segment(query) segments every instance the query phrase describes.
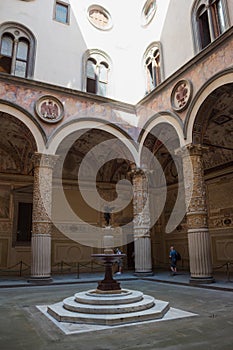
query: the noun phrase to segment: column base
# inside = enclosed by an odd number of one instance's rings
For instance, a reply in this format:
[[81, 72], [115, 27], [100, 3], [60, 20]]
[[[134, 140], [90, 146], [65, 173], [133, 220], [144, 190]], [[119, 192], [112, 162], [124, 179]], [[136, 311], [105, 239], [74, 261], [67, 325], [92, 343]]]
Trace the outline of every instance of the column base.
[[29, 283], [37, 285], [43, 285], [52, 283], [53, 281], [52, 277], [31, 277], [26, 281]]
[[153, 271], [136, 271], [135, 270], [134, 275], [138, 277], [143, 277], [152, 276], [154, 275]]
[[190, 277], [189, 282], [191, 284], [206, 284], [215, 283], [215, 279], [211, 276], [209, 277]]

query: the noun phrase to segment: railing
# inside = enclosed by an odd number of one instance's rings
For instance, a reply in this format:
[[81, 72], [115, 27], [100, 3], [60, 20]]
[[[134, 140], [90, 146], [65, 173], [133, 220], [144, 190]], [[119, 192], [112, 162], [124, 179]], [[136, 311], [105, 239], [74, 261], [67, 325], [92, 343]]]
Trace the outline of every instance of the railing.
[[[74, 262], [68, 263], [64, 261], [61, 261], [53, 265], [52, 266], [52, 273], [56, 274], [56, 273], [60, 274], [71, 273], [76, 273], [77, 278], [80, 278], [80, 273], [81, 271], [86, 272], [91, 271], [89, 272], [99, 271], [103, 271], [103, 264], [97, 262], [93, 260], [86, 262]], [[2, 269], [0, 269], [0, 274], [3, 275], [8, 275], [10, 274], [22, 277], [23, 276], [27, 276], [30, 274], [31, 266], [26, 263], [22, 261], [21, 261], [12, 266]]]
[[[99, 263], [94, 260], [85, 262], [74, 262], [68, 263], [64, 261], [61, 261], [53, 265], [52, 266], [52, 273], [64, 274], [67, 273], [75, 273], [79, 280], [81, 271], [85, 272], [103, 271], [103, 264]], [[21, 277], [24, 276], [29, 275], [31, 267], [26, 263], [21, 260], [16, 264], [11, 266], [4, 269], [0, 269], [0, 274], [3, 275], [10, 274], [14, 274]], [[231, 282], [231, 275], [233, 268], [233, 262], [228, 261], [221, 265], [213, 267], [213, 271], [216, 271], [225, 268], [225, 272], [227, 277], [227, 282]], [[183, 263], [181, 260], [181, 266], [183, 269]]]
[[87, 271], [93, 272], [98, 270], [99, 271], [103, 271], [103, 264], [95, 262], [94, 260], [90, 260], [92, 261], [84, 262], [73, 262], [69, 263], [62, 261], [52, 266], [52, 273], [61, 273], [61, 274], [69, 272], [70, 273], [76, 273], [77, 278], [80, 278], [80, 273], [82, 269], [85, 272], [89, 272]]
[[213, 270], [214, 271], [221, 269], [225, 267], [226, 268], [225, 273], [226, 271], [227, 281], [227, 282], [233, 282], [233, 281], [231, 281], [230, 277], [231, 271], [231, 266], [233, 266], [233, 263], [228, 261], [228, 262], [225, 263], [219, 266], [214, 267]]
[[26, 275], [26, 273], [24, 272], [28, 271], [28, 275], [30, 270], [30, 265], [22, 261], [21, 261], [17, 263], [16, 264], [9, 267], [5, 269], [0, 269], [0, 274], [4, 274], [15, 273], [19, 275], [21, 277], [22, 275]]

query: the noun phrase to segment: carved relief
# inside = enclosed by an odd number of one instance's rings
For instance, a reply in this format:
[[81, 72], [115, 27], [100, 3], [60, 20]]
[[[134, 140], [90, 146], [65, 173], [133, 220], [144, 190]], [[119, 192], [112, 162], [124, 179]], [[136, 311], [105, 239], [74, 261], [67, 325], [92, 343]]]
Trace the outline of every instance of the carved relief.
[[133, 177], [134, 199], [133, 203], [134, 207], [134, 233], [135, 237], [150, 237], [150, 217], [149, 202], [148, 183], [148, 179], [144, 172], [140, 169], [134, 169], [132, 172]]
[[171, 94], [171, 102], [172, 108], [176, 111], [183, 111], [188, 105], [191, 99], [192, 93], [192, 86], [190, 81], [186, 80], [180, 80], [174, 87]]
[[43, 96], [36, 102], [35, 107], [35, 111], [38, 116], [44, 121], [50, 123], [55, 123], [59, 121], [63, 118], [64, 114], [64, 109], [63, 105], [60, 100], [52, 96]]

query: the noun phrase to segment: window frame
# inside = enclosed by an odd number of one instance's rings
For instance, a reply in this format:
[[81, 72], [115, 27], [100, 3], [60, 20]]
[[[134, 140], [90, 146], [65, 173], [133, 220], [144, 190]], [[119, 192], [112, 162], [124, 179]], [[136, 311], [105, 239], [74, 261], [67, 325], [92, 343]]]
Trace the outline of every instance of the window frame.
[[[163, 73], [162, 59], [161, 46], [160, 42], [155, 42], [151, 44], [150, 44], [148, 48], [146, 50], [143, 57], [143, 67], [145, 79], [146, 93], [146, 95], [153, 91], [156, 87], [160, 85], [164, 78]], [[154, 84], [150, 84], [148, 77], [149, 73], [151, 78]], [[159, 63], [160, 64], [156, 65], [156, 59], [159, 54]], [[152, 69], [151, 73], [149, 72], [149, 68], [148, 68], [150, 64]], [[158, 55], [155, 56], [154, 54], [157, 50], [158, 54]]]
[[[64, 1], [60, 0], [55, 0], [54, 4], [53, 19], [55, 21], [62, 24], [66, 25], [70, 25], [70, 4]], [[56, 15], [57, 15], [57, 5], [59, 5], [63, 7], [67, 8], [66, 21], [62, 21], [58, 19]]]
[[[198, 52], [204, 49], [208, 46], [226, 31], [229, 27], [229, 16], [227, 4], [227, 0], [195, 0], [192, 10], [192, 20], [193, 36], [194, 42], [195, 52]], [[209, 31], [210, 41], [205, 43], [204, 38], [200, 30], [201, 25], [200, 24], [200, 12], [203, 12], [204, 8], [207, 16], [207, 21], [208, 28], [206, 27]], [[224, 21], [224, 27], [223, 29], [219, 19], [219, 12], [217, 12], [217, 2], [221, 3], [223, 19]]]
[[[157, 11], [157, 0], [146, 0], [146, 1], [143, 6], [141, 14], [141, 24], [144, 28], [145, 27], [150, 24], [154, 17]], [[149, 8], [151, 7], [152, 4], [152, 8], [151, 12], [149, 12]]]
[[[17, 23], [12, 22], [3, 23], [0, 27], [0, 53], [2, 48], [2, 38], [5, 36], [11, 36], [13, 43], [11, 60], [10, 65], [10, 72], [4, 72], [17, 77], [28, 78], [32, 78], [34, 73], [35, 58], [36, 42], [35, 37], [29, 29], [22, 25]], [[22, 60], [17, 57], [18, 43], [24, 41], [28, 43], [27, 60]], [[25, 76], [15, 74], [16, 70], [16, 65], [17, 61], [22, 61], [26, 62]], [[7, 55], [3, 55], [3, 57], [7, 57]]]
[[[97, 5], [92, 5], [88, 7], [87, 12], [87, 16], [88, 20], [92, 26], [93, 26], [99, 30], [103, 31], [107, 31], [113, 28], [113, 23], [112, 18], [108, 10], [106, 10], [103, 6]], [[95, 23], [91, 17], [90, 12], [92, 11], [97, 11], [101, 13], [106, 16], [108, 20], [108, 24], [105, 26], [99, 26], [99, 25]]]
[[[109, 85], [111, 75], [112, 65], [110, 57], [105, 53], [100, 50], [95, 49], [91, 50], [87, 50], [87, 51], [83, 56], [83, 91], [90, 93], [94, 95], [105, 97], [109, 97], [108, 96], [110, 92], [110, 83]], [[88, 79], [91, 79], [91, 77], [88, 77], [87, 66], [88, 59], [94, 63], [95, 61], [95, 69], [94, 73], [96, 78], [92, 80], [95, 81], [95, 92], [88, 91]], [[107, 81], [105, 82], [100, 80], [100, 67], [101, 65], [105, 65], [107, 69]], [[102, 94], [101, 91], [100, 87], [100, 83], [104, 83], [105, 85], [105, 94]]]

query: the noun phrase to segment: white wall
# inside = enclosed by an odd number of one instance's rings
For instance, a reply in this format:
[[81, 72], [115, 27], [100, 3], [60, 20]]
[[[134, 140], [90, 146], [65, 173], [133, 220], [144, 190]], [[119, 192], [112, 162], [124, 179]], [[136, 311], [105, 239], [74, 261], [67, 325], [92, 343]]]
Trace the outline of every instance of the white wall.
[[[161, 38], [163, 53], [164, 73], [166, 78], [174, 72], [194, 56], [194, 44], [192, 36], [191, 15], [191, 11], [194, 0], [190, 0], [171, 0], [167, 13], [166, 19], [163, 28]], [[176, 4], [179, 3], [179, 6]]]
[[[191, 11], [193, 0], [157, 0], [157, 11], [151, 23], [144, 28], [141, 24], [141, 12], [146, 0], [78, 0], [63, 0], [71, 5], [71, 16], [70, 25], [66, 25], [53, 20], [53, 12], [55, 0], [34, 0], [30, 1], [14, 0], [0, 1], [0, 23], [11, 21], [22, 23], [33, 32], [37, 40], [35, 68], [34, 79], [78, 90], [82, 90], [82, 56], [87, 49], [99, 49], [107, 53], [111, 58], [113, 64], [111, 89], [109, 97], [131, 103], [137, 103], [145, 94], [145, 78], [143, 66], [143, 55], [148, 46], [155, 41], [161, 41], [162, 47], [164, 73], [166, 78], [193, 57], [194, 51], [191, 26]], [[107, 31], [101, 31], [91, 25], [87, 17], [87, 10], [89, 6], [95, 4], [102, 5], [111, 14], [113, 22], [113, 28]], [[233, 1], [230, 1], [231, 13], [233, 9]]]
[[[158, 0], [158, 10], [152, 23], [146, 28], [141, 26], [141, 13], [145, 0], [120, 0], [116, 1], [108, 0], [78, 0], [62, 0], [71, 4], [71, 16], [70, 25], [64, 25], [53, 20], [53, 10], [55, 0], [35, 0], [29, 1], [12, 0], [8, 1], [0, 1], [0, 22], [12, 21], [24, 24], [33, 32], [37, 40], [34, 79], [79, 90], [82, 90], [82, 56], [86, 50], [95, 48], [103, 50], [111, 57], [113, 65], [111, 90], [109, 97], [128, 102], [135, 103], [145, 95], [145, 84], [142, 58], [147, 46], [153, 41], [159, 41], [161, 30], [169, 0]], [[102, 5], [110, 12], [113, 20], [113, 28], [108, 31], [101, 31], [92, 26], [87, 17], [87, 8], [94, 3]]]

